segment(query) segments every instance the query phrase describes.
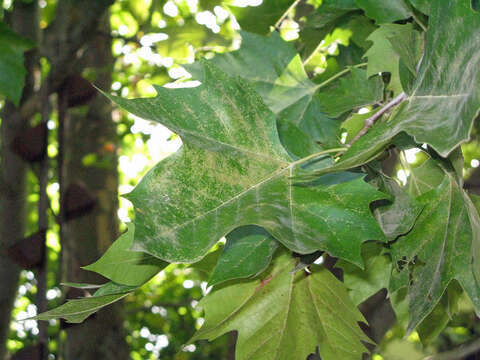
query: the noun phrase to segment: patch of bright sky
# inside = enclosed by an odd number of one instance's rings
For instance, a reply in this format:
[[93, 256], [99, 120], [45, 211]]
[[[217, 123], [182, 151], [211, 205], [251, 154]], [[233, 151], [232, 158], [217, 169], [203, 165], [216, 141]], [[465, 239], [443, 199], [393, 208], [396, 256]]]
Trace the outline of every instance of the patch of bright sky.
[[413, 148], [404, 151], [406, 161], [409, 163], [413, 163], [416, 161], [416, 157], [419, 152], [421, 152], [421, 150], [417, 148]]
[[173, 1], [167, 1], [163, 7], [163, 12], [167, 15], [171, 17], [176, 17], [179, 13], [178, 7], [176, 5]]
[[407, 183], [408, 176], [410, 175], [410, 171], [401, 169], [397, 171], [397, 178], [399, 179], [403, 186], [405, 186]]

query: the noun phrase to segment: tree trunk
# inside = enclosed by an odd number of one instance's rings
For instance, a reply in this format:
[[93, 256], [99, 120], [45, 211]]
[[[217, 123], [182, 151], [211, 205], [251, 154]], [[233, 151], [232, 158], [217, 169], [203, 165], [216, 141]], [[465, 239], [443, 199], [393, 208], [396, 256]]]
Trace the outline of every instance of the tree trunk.
[[[0, 359], [4, 359], [6, 355], [6, 341], [8, 336], [11, 314], [17, 290], [20, 268], [7, 257], [5, 249], [25, 236], [26, 208], [26, 163], [10, 149], [10, 145], [14, 137], [18, 135], [25, 130], [28, 124], [28, 119], [21, 117], [18, 108], [6, 101], [1, 116], [2, 120], [1, 133], [0, 200], [0, 282], [1, 286], [0, 297]], [[37, 40], [38, 30], [38, 17], [36, 1], [28, 3], [16, 1], [15, 5], [8, 22], [12, 29], [18, 33], [33, 40]], [[35, 65], [35, 52], [31, 51], [26, 54], [25, 64], [27, 72], [26, 82], [21, 103], [33, 93], [33, 69]]]
[[[90, 282], [97, 283], [105, 280], [95, 274], [79, 268], [98, 259], [118, 235], [117, 211], [118, 207], [117, 193], [118, 181], [116, 146], [116, 127], [112, 119], [110, 102], [98, 93], [86, 106], [71, 109], [64, 120], [63, 189], [63, 213], [66, 217], [63, 227], [62, 247], [66, 280], [76, 282]], [[122, 304], [116, 304], [98, 312], [81, 324], [66, 327], [67, 337], [65, 347], [65, 358], [78, 360], [103, 359], [129, 359], [129, 352], [123, 328]], [[95, 84], [102, 89], [110, 90], [113, 59], [111, 52], [111, 40], [104, 35], [97, 35], [85, 47], [85, 56], [96, 75]], [[71, 106], [77, 92], [84, 93], [75, 83], [65, 84], [63, 96]], [[109, 34], [108, 17], [102, 23], [102, 34]], [[86, 156], [96, 159], [93, 163], [83, 162]], [[95, 206], [91, 207], [88, 201], [89, 197], [95, 201]], [[85, 194], [77, 198], [73, 193], [78, 192]]]

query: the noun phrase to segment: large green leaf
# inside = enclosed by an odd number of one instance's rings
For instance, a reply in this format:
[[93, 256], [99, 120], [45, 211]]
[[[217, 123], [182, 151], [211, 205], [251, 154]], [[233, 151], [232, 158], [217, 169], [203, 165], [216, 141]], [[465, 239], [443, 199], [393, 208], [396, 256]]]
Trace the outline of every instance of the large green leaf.
[[215, 285], [222, 282], [234, 279], [246, 278], [258, 274], [266, 269], [270, 262], [274, 253], [278, 246], [278, 242], [262, 228], [257, 226], [244, 226], [236, 229], [226, 236], [227, 242], [223, 252], [219, 259], [212, 276], [209, 281], [209, 285]]
[[83, 269], [96, 272], [117, 283], [133, 286], [139, 286], [143, 284], [169, 264], [150, 255], [140, 252], [129, 251], [133, 243], [135, 228], [133, 223], [129, 223], [127, 232], [122, 235], [116, 240], [99, 260], [87, 266], [84, 266]]
[[401, 20], [411, 17], [411, 11], [406, 2], [406, 0], [384, 0], [380, 1], [376, 0], [354, 0], [358, 7], [362, 8], [365, 12], [367, 16], [375, 20], [378, 24], [394, 22], [394, 21]]
[[177, 153], [161, 162], [148, 173], [128, 197], [135, 205], [135, 236], [133, 248], [153, 255], [169, 262], [192, 262], [200, 260], [214, 243], [238, 226], [254, 224], [264, 227], [268, 232], [290, 249], [299, 253], [310, 253], [320, 249], [361, 265], [360, 246], [365, 239], [385, 239], [369, 209], [370, 202], [386, 196], [363, 181], [361, 176], [346, 179], [342, 174], [330, 176], [313, 184], [295, 186], [294, 178], [302, 161], [292, 162], [280, 143], [276, 130], [274, 114], [268, 109], [253, 89], [242, 79], [233, 79], [210, 63], [204, 63], [205, 73], [203, 85], [188, 89], [169, 89], [157, 87], [158, 97], [130, 100], [109, 96], [113, 101], [139, 117], [160, 122], [182, 137], [184, 145]]
[[200, 305], [205, 311], [205, 323], [192, 340], [205, 339], [212, 340], [229, 331], [238, 330], [236, 350], [236, 359], [276, 360], [297, 358], [304, 359], [318, 347], [323, 360], [351, 359], [359, 360], [365, 349], [361, 342], [370, 342], [356, 322], [366, 321], [349, 298], [345, 286], [326, 269], [321, 267], [313, 267], [312, 274], [308, 275], [303, 271], [292, 273], [296, 261], [288, 254], [284, 253], [275, 259], [274, 264], [261, 281], [259, 279], [229, 284], [213, 291], [200, 301]]
[[424, 193], [418, 197], [418, 201], [423, 204], [424, 208], [412, 230], [406, 235], [399, 238], [392, 248], [394, 259], [397, 263], [416, 264], [407, 268], [410, 272], [411, 282], [409, 288], [410, 318], [409, 330], [413, 330], [433, 309], [440, 300], [447, 287], [452, 280], [456, 279], [469, 296], [477, 311], [480, 312], [480, 287], [476, 280], [472, 263], [472, 250], [480, 241], [479, 233], [480, 223], [478, 214], [466, 193], [457, 184], [455, 175], [449, 170], [445, 170], [443, 180], [438, 187]]
[[47, 320], [59, 318], [63, 318], [70, 323], [81, 323], [89, 316], [102, 308], [115, 302], [123, 298], [129, 294], [127, 293], [116, 294], [95, 297], [89, 297], [78, 299], [69, 300], [64, 304], [54, 309], [38, 315], [32, 318], [34, 320]]
[[24, 65], [24, 52], [35, 45], [29, 40], [20, 36], [8, 28], [6, 24], [0, 21], [0, 91], [5, 97], [16, 105], [18, 105], [21, 97], [25, 81], [26, 71]]

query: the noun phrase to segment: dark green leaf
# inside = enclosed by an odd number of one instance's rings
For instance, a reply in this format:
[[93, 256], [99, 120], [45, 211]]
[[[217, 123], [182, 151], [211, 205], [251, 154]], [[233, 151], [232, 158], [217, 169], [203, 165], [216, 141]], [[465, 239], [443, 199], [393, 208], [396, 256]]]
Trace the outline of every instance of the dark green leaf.
[[209, 285], [215, 285], [222, 282], [234, 279], [246, 278], [260, 273], [268, 266], [278, 245], [277, 241], [273, 238], [263, 229], [257, 226], [244, 226], [236, 229], [227, 235], [227, 242], [223, 252], [218, 261], [217, 265], [213, 274], [209, 281]]
[[168, 265], [167, 263], [147, 254], [139, 252], [135, 252], [130, 250], [134, 240], [135, 227], [133, 223], [129, 223], [127, 232], [122, 235], [116, 240], [99, 260], [87, 266], [83, 267], [83, 269], [96, 272], [119, 284], [134, 286], [139, 286], [143, 284]]
[[361, 342], [370, 342], [356, 322], [366, 321], [350, 300], [344, 285], [323, 267], [315, 267], [311, 275], [307, 276], [304, 271], [292, 273], [296, 261], [288, 254], [283, 253], [275, 259], [272, 268], [264, 276], [262, 281], [256, 279], [232, 284], [214, 290], [201, 301], [200, 305], [206, 311], [205, 323], [192, 340], [205, 339], [212, 340], [229, 331], [237, 330], [239, 334], [236, 347], [236, 360], [250, 359], [263, 360], [291, 360], [294, 353], [297, 359], [304, 359], [319, 346], [320, 354], [323, 360], [353, 359], [358, 360], [365, 349]]

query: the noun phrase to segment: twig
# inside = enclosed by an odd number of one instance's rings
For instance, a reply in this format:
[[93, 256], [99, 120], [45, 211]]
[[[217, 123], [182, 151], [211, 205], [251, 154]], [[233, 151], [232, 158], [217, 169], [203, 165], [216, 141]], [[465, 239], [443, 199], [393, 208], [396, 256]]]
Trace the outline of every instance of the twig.
[[479, 339], [467, 344], [462, 345], [455, 349], [438, 354], [434, 355], [424, 358], [424, 360], [454, 360], [466, 358], [470, 355], [476, 353], [480, 350], [480, 339]]
[[393, 99], [377, 112], [373, 115], [367, 119], [366, 119], [363, 127], [360, 131], [346, 146], [349, 147], [354, 143], [361, 137], [366, 134], [369, 129], [374, 125], [375, 121], [388, 111], [402, 102], [406, 99], [406, 95], [403, 91], [402, 93]]

